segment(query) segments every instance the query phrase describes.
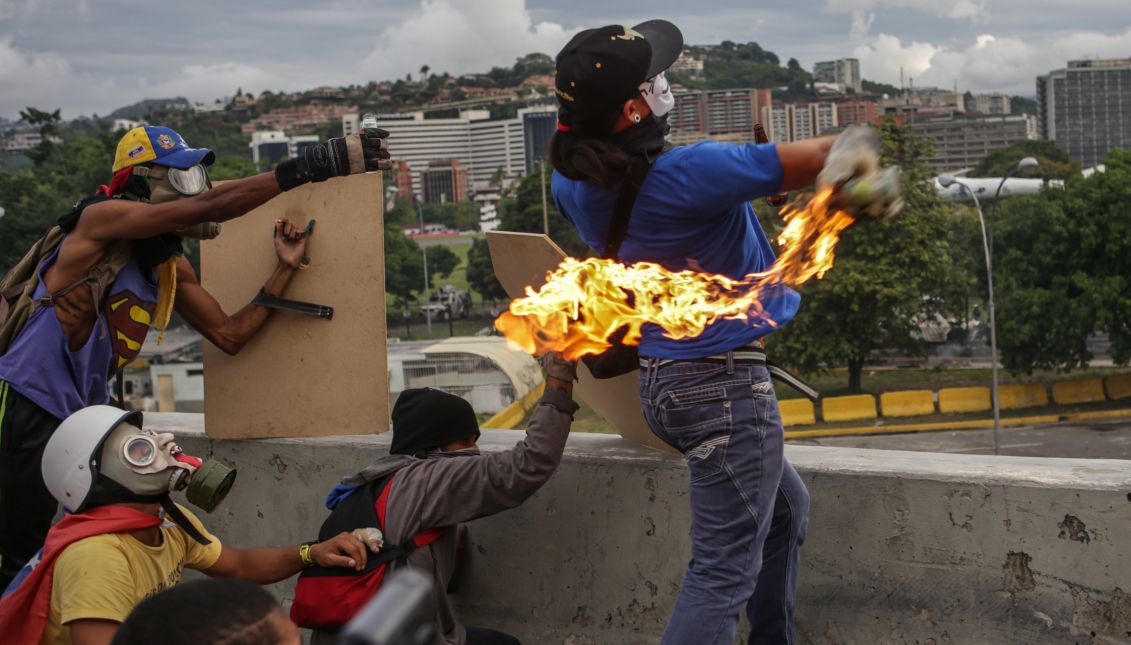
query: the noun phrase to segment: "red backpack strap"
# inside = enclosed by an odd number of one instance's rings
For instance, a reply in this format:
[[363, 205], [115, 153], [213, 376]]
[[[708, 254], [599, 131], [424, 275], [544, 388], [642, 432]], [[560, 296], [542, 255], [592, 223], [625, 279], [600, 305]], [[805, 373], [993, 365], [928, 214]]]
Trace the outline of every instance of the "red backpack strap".
[[[436, 541], [444, 532], [445, 528], [429, 528], [421, 531], [414, 535], [411, 541], [387, 549], [383, 548], [381, 556], [389, 556], [388, 561], [395, 560], [404, 562], [414, 549], [425, 547]], [[385, 483], [375, 505], [381, 531], [385, 533], [385, 521], [387, 510], [388, 498], [395, 475], [389, 477]]]

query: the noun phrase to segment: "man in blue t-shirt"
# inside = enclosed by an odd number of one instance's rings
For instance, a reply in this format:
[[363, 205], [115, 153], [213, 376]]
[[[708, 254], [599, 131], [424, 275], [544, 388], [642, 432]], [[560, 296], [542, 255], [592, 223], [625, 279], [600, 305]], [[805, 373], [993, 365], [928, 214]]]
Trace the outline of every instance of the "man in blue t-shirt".
[[[617, 257], [624, 262], [650, 261], [675, 271], [688, 269], [739, 278], [769, 268], [775, 256], [750, 204], [753, 199], [817, 184], [839, 191], [849, 179], [879, 170], [876, 136], [861, 128], [839, 136], [779, 145], [704, 143], [667, 150], [665, 114], [675, 105], [663, 74], [682, 51], [682, 36], [674, 24], [656, 19], [631, 28], [615, 25], [579, 32], [558, 55], [556, 81], [560, 118], [549, 154], [555, 170], [552, 187], [555, 204], [589, 246], [604, 255], [620, 189], [634, 164], [652, 163], [640, 186]], [[644, 415], [655, 435], [686, 455], [690, 474], [692, 557], [662, 643], [698, 645], [733, 642], [740, 612], [745, 609], [751, 624], [750, 643], [794, 643], [793, 612], [800, 548], [807, 526], [808, 492], [783, 455], [783, 424], [759, 339], [793, 318], [801, 301], [798, 293], [780, 284], [764, 293], [762, 315], [746, 320], [718, 320], [697, 337], [673, 340], [654, 324], [643, 327], [639, 389]], [[888, 195], [871, 204], [856, 204], [863, 212], [891, 213], [898, 209], [898, 195]]]

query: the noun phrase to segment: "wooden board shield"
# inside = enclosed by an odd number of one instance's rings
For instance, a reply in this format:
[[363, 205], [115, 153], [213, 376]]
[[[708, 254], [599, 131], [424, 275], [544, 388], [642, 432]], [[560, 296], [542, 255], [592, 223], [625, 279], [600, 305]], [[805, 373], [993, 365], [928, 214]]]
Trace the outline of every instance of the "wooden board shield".
[[[537, 289], [545, 282], [548, 273], [557, 267], [566, 254], [546, 235], [514, 232], [493, 231], [486, 234], [495, 274], [511, 299], [523, 296], [527, 285]], [[651, 447], [675, 453], [676, 451], [655, 436], [646, 423], [639, 402], [637, 376], [635, 372], [610, 379], [595, 379], [581, 363], [578, 370], [579, 381], [575, 386], [576, 394], [623, 437]]]
[[293, 437], [381, 433], [389, 429], [389, 412], [383, 246], [383, 189], [380, 173], [370, 173], [306, 185], [287, 192], [242, 217], [224, 223], [219, 238], [201, 243], [202, 284], [231, 315], [253, 299], [277, 264], [271, 235], [275, 219], [285, 216], [301, 226], [313, 218], [317, 222], [306, 250], [312, 264], [294, 276], [283, 297], [331, 306], [334, 310], [332, 320], [275, 310], [260, 332], [233, 358], [206, 341], [204, 345], [206, 434], [219, 438]]

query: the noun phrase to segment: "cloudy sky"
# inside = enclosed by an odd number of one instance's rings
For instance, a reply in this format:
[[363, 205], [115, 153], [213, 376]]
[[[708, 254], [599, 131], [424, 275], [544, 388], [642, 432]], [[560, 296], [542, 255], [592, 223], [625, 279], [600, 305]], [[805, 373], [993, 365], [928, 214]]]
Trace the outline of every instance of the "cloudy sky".
[[751, 0], [663, 0], [610, 2], [606, 0], [199, 0], [184, 2], [123, 0], [0, 0], [0, 116], [13, 116], [21, 107], [62, 108], [66, 117], [107, 112], [145, 97], [184, 96], [194, 100], [211, 100], [235, 91], [287, 90], [401, 77], [427, 63], [435, 72], [467, 73], [512, 63], [516, 57], [536, 50], [554, 54], [578, 28], [662, 17], [679, 24], [688, 43], [716, 43], [722, 40], [756, 41], [785, 60], [794, 56], [808, 69], [815, 61], [847, 56], [859, 57], [864, 78], [898, 84], [901, 66], [915, 84], [1032, 95], [1035, 76], [1075, 58], [1131, 57], [1131, 13], [1128, 0], [795, 0], [774, 3]]

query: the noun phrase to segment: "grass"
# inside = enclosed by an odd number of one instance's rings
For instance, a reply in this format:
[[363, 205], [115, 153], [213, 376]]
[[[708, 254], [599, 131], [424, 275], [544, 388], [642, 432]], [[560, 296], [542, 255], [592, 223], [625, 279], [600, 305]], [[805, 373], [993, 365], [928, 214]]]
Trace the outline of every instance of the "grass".
[[[444, 284], [449, 284], [461, 290], [469, 290], [469, 284], [467, 280], [467, 258], [473, 239], [482, 235], [480, 234], [460, 235], [461, 243], [448, 245], [447, 248], [454, 252], [459, 258], [460, 262], [450, 275], [436, 280], [433, 286], [437, 287]], [[473, 304], [477, 306], [481, 305], [483, 301], [481, 295], [472, 290], [471, 293]], [[433, 248], [439, 244], [431, 244], [426, 248]], [[421, 239], [417, 239], [418, 244]]]

